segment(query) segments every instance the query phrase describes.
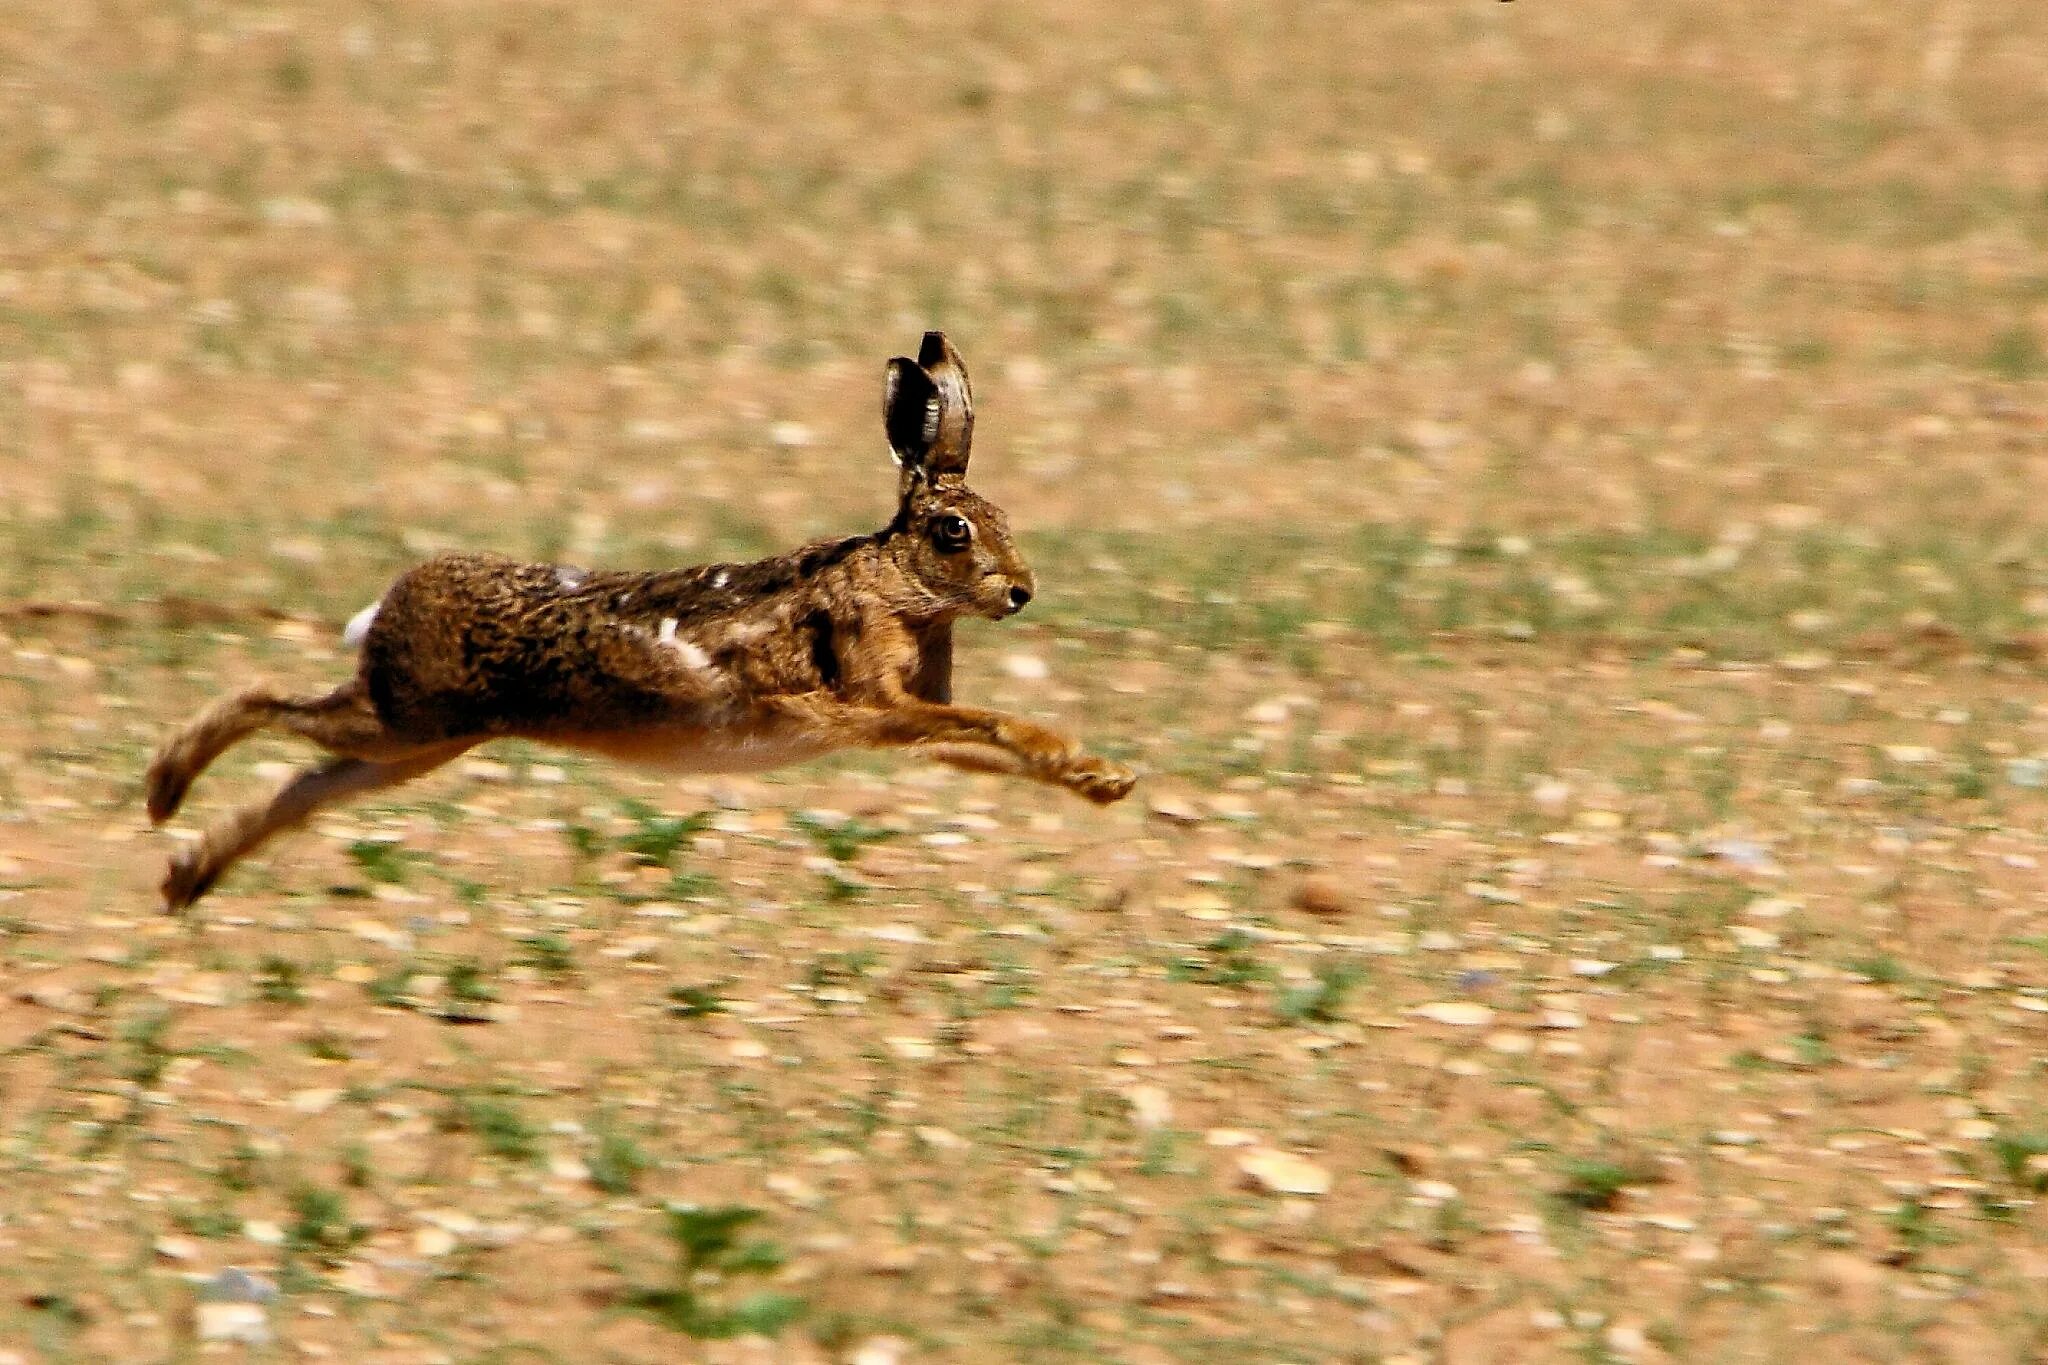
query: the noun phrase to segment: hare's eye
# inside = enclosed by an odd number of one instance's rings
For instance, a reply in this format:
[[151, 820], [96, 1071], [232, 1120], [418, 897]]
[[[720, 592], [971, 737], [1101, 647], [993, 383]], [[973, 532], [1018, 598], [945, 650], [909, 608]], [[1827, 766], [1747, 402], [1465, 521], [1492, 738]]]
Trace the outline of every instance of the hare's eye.
[[953, 514], [947, 514], [934, 518], [931, 524], [931, 534], [934, 545], [942, 551], [955, 552], [966, 548], [971, 538], [972, 530], [970, 523], [963, 517]]

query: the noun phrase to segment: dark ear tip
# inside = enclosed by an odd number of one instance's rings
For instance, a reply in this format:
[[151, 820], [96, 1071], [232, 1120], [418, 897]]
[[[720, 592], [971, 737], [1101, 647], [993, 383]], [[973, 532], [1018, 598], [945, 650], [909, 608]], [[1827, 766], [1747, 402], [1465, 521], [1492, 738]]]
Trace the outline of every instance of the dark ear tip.
[[933, 437], [927, 430], [930, 406], [936, 391], [933, 380], [922, 366], [906, 357], [896, 357], [888, 362], [883, 407], [885, 426], [892, 449], [907, 462], [922, 462], [928, 451]]
[[948, 356], [950, 349], [945, 334], [938, 330], [929, 330], [924, 333], [918, 355], [918, 363], [928, 368], [943, 362]]

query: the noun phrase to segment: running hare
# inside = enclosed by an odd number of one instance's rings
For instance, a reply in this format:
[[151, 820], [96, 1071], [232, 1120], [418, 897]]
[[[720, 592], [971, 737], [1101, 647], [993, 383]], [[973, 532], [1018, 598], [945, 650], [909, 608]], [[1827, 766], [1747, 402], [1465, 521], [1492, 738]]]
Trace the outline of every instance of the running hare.
[[1107, 804], [1128, 795], [1136, 774], [1029, 720], [951, 703], [952, 623], [961, 616], [1009, 617], [1030, 602], [1035, 584], [1000, 510], [965, 486], [974, 415], [967, 371], [945, 336], [927, 332], [916, 361], [897, 357], [887, 366], [885, 429], [901, 471], [899, 508], [885, 529], [754, 562], [648, 572], [596, 572], [481, 555], [446, 555], [409, 570], [343, 637], [362, 646], [356, 678], [322, 697], [290, 697], [257, 685], [212, 706], [159, 751], [146, 776], [147, 812], [159, 824], [177, 811], [192, 781], [229, 746], [268, 726], [305, 738], [335, 755], [291, 780], [270, 799], [237, 810], [172, 859], [161, 890], [168, 909], [181, 910], [202, 896], [232, 863], [326, 805], [414, 779], [487, 740], [514, 736], [692, 772], [760, 770], [850, 747], [915, 747], [958, 767], [1023, 775]]

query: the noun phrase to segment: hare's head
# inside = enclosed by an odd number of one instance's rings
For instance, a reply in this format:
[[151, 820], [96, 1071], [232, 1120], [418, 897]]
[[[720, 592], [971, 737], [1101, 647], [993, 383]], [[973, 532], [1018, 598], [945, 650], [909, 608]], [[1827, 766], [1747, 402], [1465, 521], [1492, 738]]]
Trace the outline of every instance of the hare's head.
[[894, 525], [898, 561], [939, 615], [973, 614], [996, 620], [1021, 610], [1035, 592], [1035, 578], [1014, 542], [1004, 512], [965, 486], [973, 426], [972, 395], [964, 363], [941, 332], [926, 332], [916, 361], [900, 357], [889, 362], [883, 413], [890, 443], [902, 472], [899, 510]]

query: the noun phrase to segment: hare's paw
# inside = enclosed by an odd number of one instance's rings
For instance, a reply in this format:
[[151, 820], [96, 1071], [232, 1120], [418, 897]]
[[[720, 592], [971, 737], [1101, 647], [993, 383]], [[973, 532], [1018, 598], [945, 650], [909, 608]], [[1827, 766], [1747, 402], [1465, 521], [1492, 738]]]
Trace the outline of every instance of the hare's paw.
[[147, 812], [152, 824], [161, 824], [175, 813], [181, 804], [190, 786], [191, 774], [173, 761], [168, 753], [160, 756], [150, 765], [145, 778], [145, 795]]
[[209, 867], [202, 846], [179, 851], [170, 861], [160, 888], [167, 914], [180, 914], [212, 888], [220, 869]]
[[1069, 768], [1066, 785], [1077, 794], [1097, 804], [1106, 805], [1121, 800], [1129, 794], [1138, 780], [1138, 774], [1127, 765], [1093, 756], [1083, 756]]

